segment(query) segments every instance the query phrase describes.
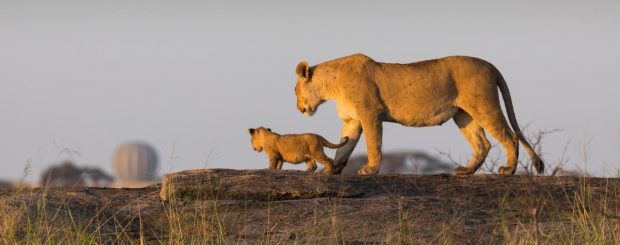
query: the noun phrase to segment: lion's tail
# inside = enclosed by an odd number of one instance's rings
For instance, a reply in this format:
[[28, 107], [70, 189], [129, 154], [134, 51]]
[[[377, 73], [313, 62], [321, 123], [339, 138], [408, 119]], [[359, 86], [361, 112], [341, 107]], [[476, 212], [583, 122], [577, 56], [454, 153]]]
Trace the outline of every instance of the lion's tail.
[[339, 144], [333, 144], [328, 141], [324, 138], [320, 136], [319, 137], [323, 146], [333, 149], [339, 148], [343, 146], [348, 142], [349, 138], [346, 136], [343, 138]]
[[537, 154], [523, 135], [517, 122], [514, 110], [510, 93], [506, 82], [501, 74], [502, 73], [497, 72], [499, 77], [498, 86], [503, 98], [510, 123], [514, 131], [523, 145], [532, 161], [533, 164], [539, 174], [544, 171], [544, 163], [540, 157]]

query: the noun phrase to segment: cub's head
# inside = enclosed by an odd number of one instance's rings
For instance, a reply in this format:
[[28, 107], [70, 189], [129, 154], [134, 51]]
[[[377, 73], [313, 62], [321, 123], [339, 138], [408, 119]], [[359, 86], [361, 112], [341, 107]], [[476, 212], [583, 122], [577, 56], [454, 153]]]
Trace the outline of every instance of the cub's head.
[[325, 101], [321, 99], [316, 90], [315, 83], [312, 82], [311, 76], [312, 76], [310, 68], [306, 61], [301, 61], [296, 68], [297, 80], [295, 88], [295, 92], [297, 99], [297, 107], [300, 112], [307, 116], [312, 116], [316, 111], [319, 105]]
[[261, 152], [263, 149], [262, 142], [262, 138], [266, 132], [271, 132], [271, 128], [268, 128], [260, 127], [255, 129], [250, 127], [249, 132], [251, 136], [251, 141], [253, 148], [256, 152]]

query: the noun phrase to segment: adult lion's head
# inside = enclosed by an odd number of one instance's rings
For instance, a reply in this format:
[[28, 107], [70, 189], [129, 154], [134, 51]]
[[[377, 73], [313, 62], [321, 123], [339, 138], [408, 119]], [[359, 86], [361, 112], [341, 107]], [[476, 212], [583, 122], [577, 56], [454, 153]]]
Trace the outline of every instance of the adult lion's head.
[[297, 98], [297, 107], [300, 112], [307, 116], [312, 116], [316, 111], [318, 107], [321, 103], [325, 102], [319, 95], [316, 86], [312, 81], [311, 75], [312, 76], [310, 67], [306, 61], [301, 61], [296, 68], [297, 80], [295, 89], [295, 93]]

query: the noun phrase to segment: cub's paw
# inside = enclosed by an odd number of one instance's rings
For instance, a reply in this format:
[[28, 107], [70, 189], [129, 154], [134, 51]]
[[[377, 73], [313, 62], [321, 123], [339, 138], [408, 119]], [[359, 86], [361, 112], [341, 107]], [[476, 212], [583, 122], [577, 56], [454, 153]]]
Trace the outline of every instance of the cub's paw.
[[329, 174], [329, 175], [333, 174], [333, 168], [329, 168], [325, 167], [324, 169], [323, 167], [322, 173], [325, 174]]
[[363, 175], [376, 175], [379, 171], [379, 167], [371, 167], [367, 164], [363, 166], [358, 170], [358, 174]]
[[499, 166], [498, 173], [501, 175], [511, 175], [515, 173], [516, 169], [516, 168], [513, 167], [513, 168], [501, 166], [500, 168]]
[[461, 166], [459, 166], [453, 169], [454, 176], [455, 175], [470, 175], [474, 173], [474, 171], [468, 168]]

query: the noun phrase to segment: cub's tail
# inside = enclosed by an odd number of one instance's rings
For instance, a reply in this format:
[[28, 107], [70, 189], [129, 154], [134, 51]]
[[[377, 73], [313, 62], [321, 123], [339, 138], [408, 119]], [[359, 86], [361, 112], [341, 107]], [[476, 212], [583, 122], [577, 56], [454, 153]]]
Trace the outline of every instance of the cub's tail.
[[345, 136], [339, 144], [333, 144], [331, 143], [321, 136], [319, 136], [320, 139], [323, 146], [333, 149], [339, 148], [343, 146], [348, 143], [349, 138], [347, 137], [349, 136]]

